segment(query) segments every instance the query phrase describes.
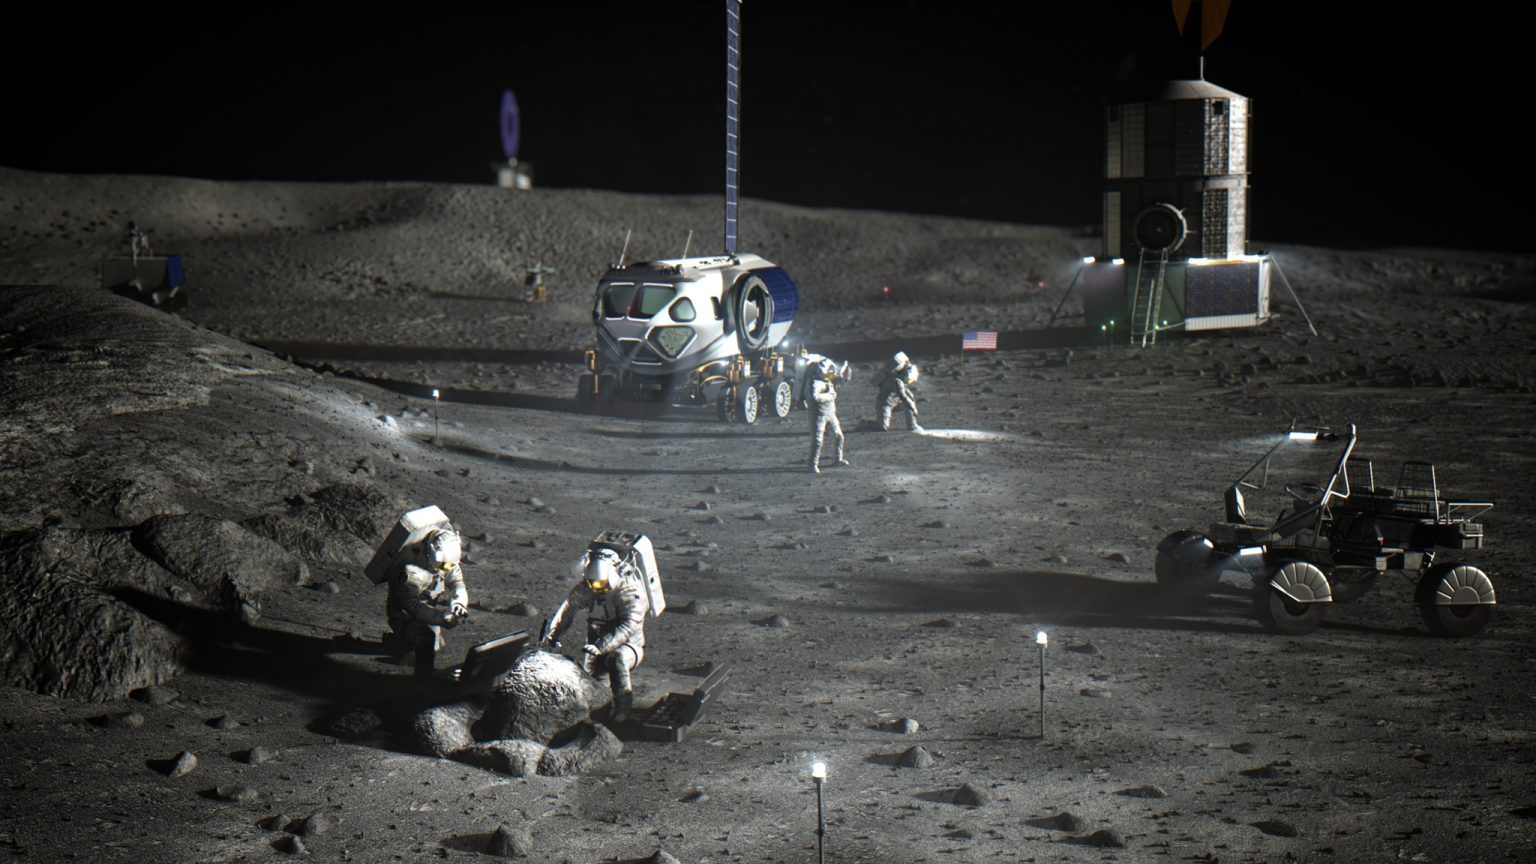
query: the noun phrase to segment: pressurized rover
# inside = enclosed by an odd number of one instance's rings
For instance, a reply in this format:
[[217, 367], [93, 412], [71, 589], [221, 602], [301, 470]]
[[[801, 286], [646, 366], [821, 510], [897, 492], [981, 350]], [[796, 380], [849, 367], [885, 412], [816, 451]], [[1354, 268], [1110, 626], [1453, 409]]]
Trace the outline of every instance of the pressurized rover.
[[740, 55], [740, 0], [727, 0], [727, 68], [725, 254], [711, 257], [685, 257], [625, 264], [624, 256], [598, 281], [592, 311], [597, 346], [586, 352], [588, 370], [579, 379], [577, 397], [581, 404], [600, 409], [619, 399], [674, 404], [716, 404], [722, 419], [753, 424], [765, 408], [781, 419], [793, 409], [802, 361], [797, 355], [779, 352], [798, 308], [798, 289], [785, 270], [756, 255], [737, 251], [739, 87]]

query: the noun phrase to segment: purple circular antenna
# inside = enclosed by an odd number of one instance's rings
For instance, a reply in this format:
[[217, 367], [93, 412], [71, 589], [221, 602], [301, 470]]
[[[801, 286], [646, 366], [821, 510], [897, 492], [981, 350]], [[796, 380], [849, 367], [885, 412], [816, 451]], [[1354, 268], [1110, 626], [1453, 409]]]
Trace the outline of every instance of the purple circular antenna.
[[515, 160], [519, 146], [520, 128], [520, 118], [518, 105], [512, 89], [505, 89], [502, 95], [500, 111], [500, 135], [505, 156], [509, 160]]

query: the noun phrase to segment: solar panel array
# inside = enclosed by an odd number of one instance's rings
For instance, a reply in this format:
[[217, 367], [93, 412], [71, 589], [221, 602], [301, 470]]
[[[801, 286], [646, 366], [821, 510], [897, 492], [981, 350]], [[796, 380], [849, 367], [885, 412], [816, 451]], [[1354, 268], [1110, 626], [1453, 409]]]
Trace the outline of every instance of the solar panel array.
[[727, 27], [726, 148], [725, 252], [733, 256], [737, 250], [738, 192], [738, 175], [740, 47], [740, 0], [726, 0]]

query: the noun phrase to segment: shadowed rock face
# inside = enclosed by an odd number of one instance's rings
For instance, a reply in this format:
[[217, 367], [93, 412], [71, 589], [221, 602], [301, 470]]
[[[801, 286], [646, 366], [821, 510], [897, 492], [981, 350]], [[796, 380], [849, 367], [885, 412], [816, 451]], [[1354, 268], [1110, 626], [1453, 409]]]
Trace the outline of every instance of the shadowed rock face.
[[524, 655], [498, 682], [489, 699], [468, 699], [427, 709], [416, 718], [415, 729], [425, 751], [515, 776], [538, 774], [561, 776], [581, 773], [620, 753], [623, 746], [609, 730], [588, 720], [592, 711], [603, 706], [611, 697], [608, 689], [562, 654], [536, 650]]
[[121, 698], [134, 689], [159, 683], [179, 672], [183, 638], [121, 598], [136, 595], [180, 606], [239, 614], [243, 605], [255, 607], [262, 592], [297, 575], [299, 563], [280, 547], [229, 521], [195, 514], [157, 517], [131, 530], [92, 530], [54, 526], [0, 537], [0, 572], [4, 573], [8, 590], [0, 593], [0, 616], [9, 624], [0, 633], [0, 681], [46, 694], [97, 701]]
[[0, 540], [0, 571], [5, 574], [6, 590], [0, 593], [0, 619], [7, 623], [0, 631], [0, 682], [46, 694], [100, 702], [126, 696], [130, 690], [162, 682], [180, 671], [177, 656], [182, 641], [173, 632], [122, 603], [110, 593], [113, 588], [130, 587], [164, 597], [173, 589], [174, 576], [135, 551], [125, 531], [78, 531], [54, 526], [37, 531], [12, 534]]

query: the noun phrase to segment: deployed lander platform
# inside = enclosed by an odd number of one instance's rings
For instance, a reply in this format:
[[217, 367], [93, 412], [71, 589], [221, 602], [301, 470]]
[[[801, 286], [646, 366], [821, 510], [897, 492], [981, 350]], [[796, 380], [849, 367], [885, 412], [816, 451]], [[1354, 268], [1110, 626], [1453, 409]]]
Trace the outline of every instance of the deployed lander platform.
[[588, 370], [578, 381], [577, 398], [581, 404], [601, 410], [617, 399], [676, 404], [715, 404], [723, 420], [754, 423], [765, 407], [782, 419], [794, 406], [799, 370], [796, 356], [777, 351], [792, 325], [799, 301], [797, 286], [783, 269], [759, 256], [737, 251], [740, 36], [740, 0], [727, 0], [726, 161], [724, 255], [705, 257], [684, 257], [626, 264], [623, 257], [598, 280], [592, 312], [597, 345], [586, 352]]

